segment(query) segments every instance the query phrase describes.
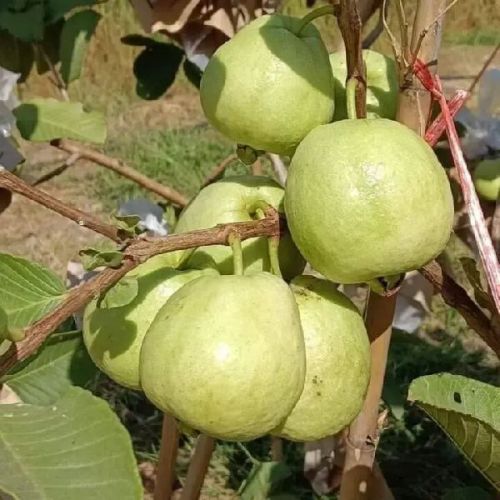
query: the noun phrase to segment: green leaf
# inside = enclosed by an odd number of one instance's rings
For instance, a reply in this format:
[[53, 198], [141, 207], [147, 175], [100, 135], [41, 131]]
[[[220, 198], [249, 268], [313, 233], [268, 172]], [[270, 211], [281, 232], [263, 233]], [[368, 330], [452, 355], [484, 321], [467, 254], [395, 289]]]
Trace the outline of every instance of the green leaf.
[[0, 492], [4, 492], [17, 500], [86, 500], [90, 499], [111, 500], [141, 500], [143, 493], [129, 436], [106, 402], [79, 388], [71, 388], [52, 406], [37, 406], [25, 404], [0, 405]]
[[442, 500], [491, 500], [491, 495], [487, 492], [481, 488], [472, 486], [473, 487], [469, 487], [455, 488], [446, 492], [442, 498]]
[[85, 269], [89, 271], [102, 266], [107, 267], [119, 267], [123, 258], [123, 252], [113, 250], [111, 251], [103, 251], [93, 248], [80, 250], [79, 254], [82, 258], [82, 263]]
[[100, 14], [92, 10], [86, 10], [75, 13], [67, 20], [61, 33], [60, 52], [61, 65], [60, 69], [61, 77], [67, 85], [80, 77], [83, 63], [85, 55], [90, 39], [94, 32], [101, 17]]
[[20, 83], [24, 82], [31, 71], [35, 58], [33, 48], [31, 45], [16, 38], [11, 34], [4, 31], [0, 31], [0, 66], [10, 71], [17, 73], [21, 75], [18, 81]]
[[122, 231], [129, 236], [134, 236], [142, 233], [138, 226], [141, 221], [141, 217], [136, 215], [122, 215], [112, 214], [112, 218], [114, 225], [118, 227]]
[[69, 388], [75, 385], [83, 387], [96, 376], [97, 371], [86, 350], [82, 339], [81, 332], [65, 332], [52, 335], [39, 352], [35, 358], [30, 360], [14, 373], [3, 377], [0, 382], [6, 382], [16, 392], [23, 402], [32, 404], [43, 405], [51, 404], [58, 400]]
[[[46, 58], [50, 61], [53, 66], [57, 65], [60, 60], [59, 55], [60, 39], [65, 20], [63, 18], [57, 22], [46, 27], [42, 41], [38, 43], [38, 48], [35, 52], [36, 67], [39, 74], [43, 74], [51, 70], [48, 64]], [[44, 50], [44, 55], [42, 55], [40, 49]]]
[[194, 86], [199, 89], [200, 88], [202, 73], [201, 69], [193, 63], [186, 58], [183, 63], [183, 69], [186, 76], [189, 82]]
[[415, 402], [421, 408], [441, 427], [456, 445], [496, 488], [500, 487], [500, 411], [500, 388], [464, 377], [448, 374], [439, 374], [421, 377], [413, 381], [409, 389], [408, 399]]
[[148, 100], [152, 100], [157, 99], [163, 95], [174, 81], [176, 76], [177, 71], [183, 59], [183, 51], [175, 45], [157, 42], [154, 42], [147, 46], [138, 56], [134, 62], [133, 72], [137, 80], [136, 87], [137, 94], [142, 98]]
[[260, 462], [255, 463], [248, 477], [240, 489], [240, 496], [241, 500], [249, 500], [264, 499], [268, 498], [272, 491], [285, 479], [291, 475], [291, 470], [284, 463], [278, 462]]
[[99, 308], [105, 308], [109, 309], [113, 308], [122, 307], [132, 302], [138, 293], [138, 279], [134, 276], [127, 276], [123, 278], [107, 291], [99, 303]]
[[52, 310], [64, 299], [66, 291], [64, 285], [59, 278], [47, 269], [37, 264], [24, 259], [7, 254], [0, 254], [0, 282], [2, 286], [0, 296], [0, 306], [7, 314], [10, 328], [24, 327], [31, 324]]
[[486, 290], [485, 280], [482, 279], [477, 263], [473, 258], [467, 257], [460, 258], [460, 262], [467, 277], [474, 291], [474, 297], [477, 303], [482, 307], [494, 312], [496, 311], [495, 305], [493, 303], [492, 299]]
[[30, 0], [25, 2], [15, 1], [10, 1], [0, 12], [0, 30], [5, 30], [20, 40], [30, 43], [38, 41], [43, 38], [44, 28], [44, 7], [42, 1], [35, 1]]
[[404, 407], [406, 400], [404, 392], [401, 388], [401, 384], [394, 375], [394, 374], [388, 371], [385, 378], [384, 382], [382, 398], [383, 400], [389, 408], [392, 414], [396, 419], [401, 420], [404, 415]]
[[45, 20], [46, 24], [50, 24], [60, 19], [76, 7], [82, 7], [95, 5], [97, 3], [96, 0], [45, 0], [46, 5], [45, 16]]
[[104, 115], [96, 111], [90, 112], [84, 111], [82, 104], [74, 102], [64, 102], [51, 98], [37, 98], [30, 101], [24, 102], [13, 111], [17, 121], [17, 126], [23, 138], [28, 140], [42, 142], [60, 138], [65, 138], [94, 143], [104, 143], [106, 138], [106, 127]]
[[137, 34], [130, 34], [123, 36], [120, 40], [124, 45], [133, 46], [138, 46], [142, 47], [151, 45], [157, 43], [153, 40], [143, 35]]

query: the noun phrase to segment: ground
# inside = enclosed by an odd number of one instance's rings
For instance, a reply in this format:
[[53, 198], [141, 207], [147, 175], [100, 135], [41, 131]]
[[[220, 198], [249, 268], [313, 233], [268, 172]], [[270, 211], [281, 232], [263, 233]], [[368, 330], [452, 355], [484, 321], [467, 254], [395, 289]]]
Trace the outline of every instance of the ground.
[[[137, 168], [191, 195], [195, 193], [205, 174], [231, 151], [231, 146], [207, 126], [200, 107], [196, 91], [181, 79], [164, 98], [149, 103], [131, 99], [123, 107], [118, 100], [107, 108], [109, 121], [110, 137], [104, 151], [122, 158]], [[422, 436], [431, 424], [423, 423], [424, 431], [416, 422], [414, 409], [406, 425], [393, 422], [384, 439], [387, 444], [380, 449], [382, 468], [399, 499], [439, 498], [444, 488], [429, 468], [438, 469], [450, 486], [484, 483], [434, 428], [428, 441], [422, 441]], [[410, 379], [418, 375], [443, 370], [465, 373], [488, 381], [496, 379], [496, 367], [489, 356], [486, 362], [482, 354], [482, 345], [470, 340], [471, 334], [457, 315], [437, 303], [437, 311], [426, 324], [429, 342], [412, 344], [397, 338], [392, 348], [389, 372], [398, 378], [399, 389], [405, 390]], [[102, 239], [91, 232], [19, 196], [15, 196], [10, 207], [0, 215], [0, 252], [6, 252], [32, 259], [48, 266], [61, 276], [65, 276], [68, 260], [77, 260], [80, 248], [101, 244]], [[41, 185], [42, 189], [68, 203], [104, 218], [119, 200], [139, 193], [132, 184], [103, 171], [101, 167], [80, 160], [62, 174]], [[139, 395], [129, 393], [104, 379], [96, 390], [110, 402], [131, 432], [146, 486], [150, 482], [161, 418], [158, 412]], [[222, 443], [217, 449], [203, 498], [236, 498], [235, 489], [251, 466], [240, 449]], [[440, 71], [448, 93], [458, 88], [467, 88], [492, 50], [491, 46], [467, 46], [444, 46], [440, 58]], [[21, 172], [22, 177], [32, 182], [64, 161], [65, 155], [51, 146], [22, 144], [27, 161]], [[192, 442], [187, 440], [184, 444], [179, 462], [179, 474], [185, 473]], [[413, 455], [414, 463], [401, 458], [412, 439], [421, 441], [421, 446]], [[248, 445], [251, 453], [258, 458], [266, 459], [267, 445], [259, 442]], [[299, 478], [301, 463], [297, 458], [300, 449], [290, 447], [289, 457]], [[102, 101], [76, 88], [74, 93], [83, 95], [84, 99], [103, 107]], [[54, 91], [44, 82], [39, 82], [38, 90], [41, 95], [48, 95]], [[409, 478], [420, 485], [413, 495], [405, 485]], [[294, 495], [299, 491], [309, 499], [300, 480], [295, 480]], [[429, 446], [439, 449], [429, 462], [426, 454]], [[500, 67], [500, 53], [491, 66]], [[464, 350], [458, 338], [466, 339]], [[103, 32], [102, 39], [111, 35]]]

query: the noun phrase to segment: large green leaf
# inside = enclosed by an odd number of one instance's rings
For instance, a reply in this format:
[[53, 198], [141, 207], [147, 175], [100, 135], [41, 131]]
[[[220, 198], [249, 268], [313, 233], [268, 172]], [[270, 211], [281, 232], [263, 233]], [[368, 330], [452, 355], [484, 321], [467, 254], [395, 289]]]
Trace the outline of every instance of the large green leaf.
[[96, 0], [45, 0], [46, 5], [45, 10], [45, 21], [48, 25], [60, 19], [73, 9], [73, 8], [78, 7], [90, 6], [96, 4]]
[[413, 381], [409, 389], [408, 400], [413, 401], [427, 413], [446, 433], [465, 455], [484, 475], [496, 488], [500, 488], [500, 389], [484, 383], [464, 377], [450, 374], [438, 374], [421, 377]]
[[64, 102], [51, 98], [45, 99], [37, 98], [23, 103], [14, 110], [18, 128], [23, 138], [32, 141], [49, 141], [60, 138], [68, 138], [87, 142], [104, 143], [106, 136], [106, 127], [104, 115], [96, 111], [90, 112], [84, 111], [82, 104], [75, 102]]
[[35, 59], [33, 47], [28, 43], [22, 41], [5, 31], [0, 31], [0, 66], [13, 72], [18, 73], [21, 75], [18, 81], [23, 82], [28, 76], [32, 68]]
[[267, 499], [272, 492], [291, 474], [290, 468], [282, 462], [255, 462], [248, 477], [242, 485], [239, 492], [241, 500]]
[[43, 38], [44, 28], [44, 4], [39, 0], [29, 0], [25, 1], [13, 0], [2, 0], [3, 7], [0, 11], [0, 28], [7, 31], [17, 38], [28, 43], [39, 41]]
[[129, 435], [106, 403], [80, 388], [70, 388], [61, 399], [51, 406], [38, 406], [23, 404], [0, 405], [0, 498], [3, 491], [17, 500], [86, 500], [90, 499], [111, 500], [142, 500], [142, 491]]
[[60, 46], [60, 54], [61, 66], [60, 70], [61, 76], [67, 85], [80, 77], [85, 55], [89, 41], [102, 15], [92, 10], [85, 10], [73, 14], [66, 22], [61, 33]]
[[172, 44], [151, 41], [138, 56], [134, 62], [133, 72], [137, 80], [136, 87], [136, 91], [139, 96], [144, 99], [151, 100], [157, 99], [163, 95], [174, 82], [179, 67], [183, 59], [184, 53], [180, 48]]
[[66, 332], [52, 335], [34, 359], [31, 360], [16, 372], [3, 378], [0, 382], [6, 382], [13, 389], [23, 402], [32, 404], [45, 405], [55, 403], [72, 385], [85, 386], [91, 380], [93, 380], [97, 372], [83, 344], [81, 332]]
[[1, 285], [0, 306], [7, 314], [10, 327], [23, 327], [31, 324], [46, 314], [59, 304], [64, 297], [66, 292], [64, 285], [59, 278], [47, 269], [37, 264], [24, 259], [7, 254], [0, 254], [0, 281]]

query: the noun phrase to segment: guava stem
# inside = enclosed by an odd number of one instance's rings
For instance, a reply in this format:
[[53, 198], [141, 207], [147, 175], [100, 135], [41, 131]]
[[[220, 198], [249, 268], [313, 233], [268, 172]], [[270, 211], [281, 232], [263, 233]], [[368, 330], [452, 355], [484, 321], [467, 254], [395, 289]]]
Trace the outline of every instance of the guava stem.
[[347, 80], [346, 87], [346, 97], [347, 115], [349, 119], [357, 119], [356, 104], [356, 90], [357, 82], [355, 78], [351, 78]]
[[317, 18], [330, 14], [334, 14], [334, 5], [327, 5], [318, 8], [312, 11], [307, 14], [301, 19], [300, 24], [296, 33], [297, 36], [300, 35], [305, 26]]
[[229, 236], [228, 240], [231, 246], [233, 253], [233, 269], [234, 275], [243, 275], [243, 258], [241, 240], [238, 234], [233, 233]]
[[[271, 273], [281, 278], [282, 276], [279, 261], [278, 251], [279, 243], [279, 237], [268, 237], [268, 252], [269, 256], [270, 266]], [[265, 213], [263, 207], [269, 207], [265, 202], [258, 202], [260, 208], [256, 208], [256, 214], [259, 219], [265, 218]]]

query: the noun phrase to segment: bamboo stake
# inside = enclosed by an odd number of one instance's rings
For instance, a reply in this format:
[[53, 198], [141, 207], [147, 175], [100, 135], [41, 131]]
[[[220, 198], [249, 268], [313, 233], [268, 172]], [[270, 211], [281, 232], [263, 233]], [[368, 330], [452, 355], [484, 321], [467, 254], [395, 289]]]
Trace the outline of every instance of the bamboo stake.
[[[371, 343], [371, 378], [365, 402], [360, 414], [351, 425], [348, 432], [345, 464], [340, 493], [340, 500], [357, 500], [375, 498], [375, 486], [374, 463], [381, 425], [378, 414], [388, 354], [397, 295], [382, 297], [370, 292], [366, 310], [366, 324]], [[437, 17], [444, 11], [446, 2], [442, 0], [419, 0], [413, 26], [411, 49], [420, 48], [418, 57], [426, 63], [432, 63], [433, 72], [436, 70], [437, 54], [440, 42], [442, 18]], [[423, 136], [430, 117], [431, 105], [431, 96], [415, 78], [412, 73], [403, 75], [401, 81], [404, 85], [399, 97], [397, 119]], [[425, 31], [430, 31], [425, 38], [420, 35]], [[408, 47], [402, 47], [403, 54], [407, 51]]]
[[181, 500], [196, 500], [199, 498], [201, 490], [211, 457], [215, 447], [215, 439], [209, 436], [202, 434], [200, 434], [197, 440], [195, 451], [190, 463], [184, 487], [181, 496]]
[[179, 433], [176, 421], [171, 415], [164, 414], [162, 429], [159, 457], [157, 468], [154, 496], [154, 500], [170, 500], [173, 492], [173, 487], [176, 479], [175, 466], [179, 440]]

